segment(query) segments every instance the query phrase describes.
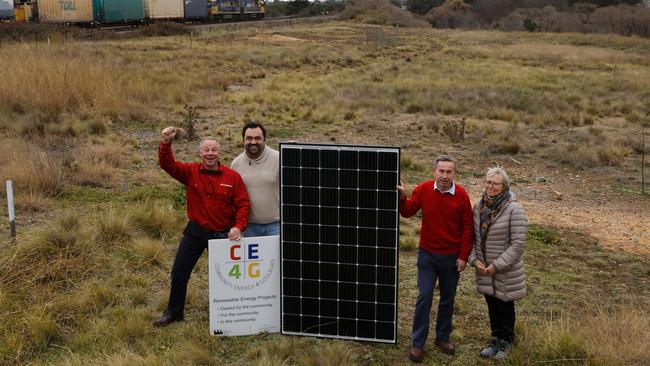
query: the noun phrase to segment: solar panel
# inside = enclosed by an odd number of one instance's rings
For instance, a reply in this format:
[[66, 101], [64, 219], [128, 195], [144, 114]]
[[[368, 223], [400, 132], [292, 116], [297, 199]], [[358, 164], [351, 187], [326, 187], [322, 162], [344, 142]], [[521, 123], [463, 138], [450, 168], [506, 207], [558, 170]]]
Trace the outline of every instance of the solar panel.
[[337, 145], [280, 144], [281, 180], [282, 334], [288, 334], [395, 343], [397, 332], [398, 228], [399, 222], [397, 185], [399, 181], [399, 148]]

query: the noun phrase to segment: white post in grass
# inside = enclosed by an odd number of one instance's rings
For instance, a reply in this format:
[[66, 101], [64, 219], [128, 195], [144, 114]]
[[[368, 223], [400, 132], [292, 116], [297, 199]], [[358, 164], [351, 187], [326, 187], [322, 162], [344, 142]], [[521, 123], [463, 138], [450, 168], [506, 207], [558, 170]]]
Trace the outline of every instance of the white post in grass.
[[15, 213], [14, 208], [13, 191], [12, 180], [7, 180], [6, 183], [6, 187], [8, 207], [8, 211], [10, 228], [10, 232], [12, 244], [16, 242], [16, 234]]

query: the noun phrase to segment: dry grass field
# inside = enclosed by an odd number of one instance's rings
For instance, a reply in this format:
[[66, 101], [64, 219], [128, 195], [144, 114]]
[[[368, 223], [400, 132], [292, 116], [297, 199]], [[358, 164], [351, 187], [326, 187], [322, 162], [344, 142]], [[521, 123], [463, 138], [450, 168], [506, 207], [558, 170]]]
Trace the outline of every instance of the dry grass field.
[[[305, 142], [392, 145], [402, 147], [402, 176], [409, 189], [431, 174], [431, 159], [441, 153], [455, 154], [461, 163], [459, 180], [476, 200], [480, 195], [482, 176], [488, 167], [501, 163], [508, 171], [530, 222], [525, 260], [530, 294], [518, 303], [518, 343], [505, 365], [642, 365], [650, 363], [650, 196], [641, 194], [641, 154], [650, 152], [650, 40], [599, 35], [447, 31], [417, 28], [385, 29], [389, 42], [380, 48], [369, 27], [345, 22], [268, 27], [216, 27], [193, 35], [89, 40], [56, 39], [49, 43], [2, 43], [0, 50], [0, 180], [15, 181], [18, 241], [10, 245], [7, 224], [0, 231], [0, 364], [77, 365], [405, 365], [416, 293], [417, 219], [401, 220], [400, 283], [398, 345], [337, 341], [266, 334], [249, 337], [222, 338], [209, 336], [206, 257], [201, 258], [190, 282], [185, 322], [156, 330], [150, 323], [166, 307], [171, 263], [184, 221], [184, 191], [158, 168], [155, 155], [161, 129], [169, 124], [183, 127], [190, 109], [198, 136], [216, 136], [222, 141], [224, 163], [240, 153], [240, 128], [247, 119], [264, 121], [269, 130], [269, 145], [292, 139]], [[453, 338], [460, 348], [453, 358], [428, 348], [426, 364], [490, 365], [477, 354], [490, 336], [485, 302], [474, 290], [472, 269], [462, 275], [457, 298]], [[175, 145], [178, 158], [194, 160], [197, 141], [180, 140]], [[3, 202], [0, 215], [8, 216]]]

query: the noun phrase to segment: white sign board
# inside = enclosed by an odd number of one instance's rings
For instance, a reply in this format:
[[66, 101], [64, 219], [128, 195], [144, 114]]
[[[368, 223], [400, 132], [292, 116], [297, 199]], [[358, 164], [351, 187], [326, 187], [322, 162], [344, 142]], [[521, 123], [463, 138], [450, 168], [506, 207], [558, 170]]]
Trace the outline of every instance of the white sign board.
[[256, 334], [262, 332], [280, 332], [280, 243], [279, 236], [241, 238], [238, 242], [224, 239], [209, 240], [209, 288], [210, 310], [210, 332], [214, 335], [235, 336]]

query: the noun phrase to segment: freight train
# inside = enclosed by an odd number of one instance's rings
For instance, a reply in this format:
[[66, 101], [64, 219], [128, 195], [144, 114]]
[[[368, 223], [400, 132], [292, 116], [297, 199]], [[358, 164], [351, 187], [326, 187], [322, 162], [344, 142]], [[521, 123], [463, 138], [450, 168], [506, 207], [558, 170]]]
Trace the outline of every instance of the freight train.
[[9, 3], [13, 1], [15, 20], [19, 22], [33, 21], [43, 23], [59, 23], [89, 25], [95, 26], [117, 24], [144, 24], [163, 20], [170, 21], [213, 22], [229, 20], [259, 19], [264, 18], [265, 8], [265, 0], [32, 0], [28, 1], [16, 0], [0, 0], [0, 5], [3, 1]]

